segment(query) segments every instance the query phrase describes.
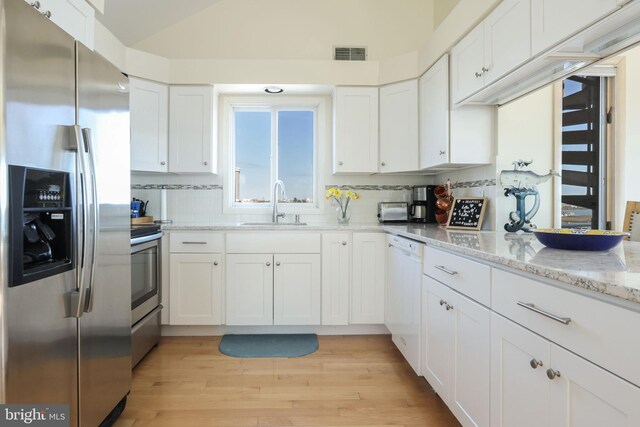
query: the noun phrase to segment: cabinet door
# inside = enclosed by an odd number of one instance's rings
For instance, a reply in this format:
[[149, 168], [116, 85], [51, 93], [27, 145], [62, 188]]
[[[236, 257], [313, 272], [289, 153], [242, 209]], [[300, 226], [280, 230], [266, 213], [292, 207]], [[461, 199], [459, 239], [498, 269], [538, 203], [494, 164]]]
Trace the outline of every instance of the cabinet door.
[[484, 46], [485, 51], [484, 58], [484, 86], [488, 85], [527, 60], [531, 57], [531, 21], [530, 0], [505, 0], [484, 20], [484, 35], [485, 39]]
[[273, 325], [273, 254], [226, 254], [226, 260], [227, 265], [226, 272], [226, 325]]
[[349, 292], [351, 241], [349, 233], [337, 233], [333, 234], [323, 234], [322, 239], [322, 325], [347, 325], [349, 322]]
[[613, 11], [617, 8], [617, 0], [566, 0], [562, 1], [552, 0], [531, 0], [532, 44], [532, 50], [535, 55], [555, 45], [587, 26]]
[[453, 307], [450, 312], [454, 318], [453, 355], [449, 407], [463, 425], [489, 426], [490, 420], [490, 378], [491, 374], [490, 327], [490, 310], [459, 294], [456, 294], [450, 303]]
[[549, 365], [549, 343], [542, 338], [506, 319], [492, 312], [491, 317], [491, 423], [492, 427], [536, 427], [550, 425], [550, 411], [549, 407], [550, 391], [550, 383], [546, 375], [545, 371]]
[[170, 254], [170, 325], [220, 325], [222, 321], [222, 267], [220, 254]]
[[386, 236], [382, 233], [354, 233], [353, 235], [351, 299], [350, 324], [384, 324], [385, 299], [385, 256]]
[[453, 351], [454, 319], [447, 307], [453, 305], [454, 295], [453, 291], [431, 278], [423, 275], [422, 284], [426, 291], [425, 314], [426, 330], [424, 334], [425, 345], [424, 366], [424, 377], [445, 402], [449, 402], [449, 396], [451, 380], [451, 368]]
[[423, 169], [446, 163], [448, 163], [449, 151], [449, 104], [449, 68], [448, 55], [445, 55], [422, 76], [419, 81], [419, 113], [420, 147], [419, 151], [420, 159], [419, 168]]
[[548, 380], [551, 384], [551, 427], [631, 427], [640, 425], [640, 389], [600, 368], [584, 359], [553, 344], [551, 344], [550, 368], [557, 374], [552, 380]]
[[169, 149], [170, 156], [169, 163], [169, 171], [177, 173], [216, 173], [217, 169], [214, 163], [214, 137], [213, 133], [214, 111], [213, 101], [214, 97], [212, 86], [173, 86], [170, 88]]
[[168, 118], [169, 90], [167, 85], [140, 79], [130, 76], [130, 110], [131, 132], [131, 169], [135, 171], [158, 172], [168, 172]]
[[403, 268], [403, 257], [401, 252], [389, 245], [386, 249], [387, 268], [386, 277], [385, 308], [385, 316], [384, 323], [391, 334], [395, 334], [399, 333], [399, 327], [401, 312], [400, 289], [405, 276]]
[[[41, 6], [37, 9], [44, 14], [51, 14], [49, 19], [74, 38], [82, 43], [89, 48], [93, 49], [94, 43], [95, 10], [83, 0], [40, 0]], [[27, 0], [32, 5], [35, 1]]]
[[379, 112], [379, 95], [377, 87], [337, 87], [334, 96], [334, 136], [333, 159], [333, 173], [374, 173], [378, 171]]
[[278, 325], [320, 325], [321, 315], [320, 311], [321, 299], [320, 254], [278, 254], [274, 256], [275, 265], [273, 290], [274, 294], [273, 311], [273, 324]]
[[383, 173], [414, 171], [418, 170], [418, 152], [419, 148], [418, 133], [418, 80], [408, 81], [385, 86], [380, 89], [380, 166], [379, 171]]
[[451, 52], [451, 90], [452, 102], [456, 104], [478, 91], [484, 86], [483, 70], [484, 64], [484, 26], [481, 24], [475, 28], [456, 45], [453, 48]]

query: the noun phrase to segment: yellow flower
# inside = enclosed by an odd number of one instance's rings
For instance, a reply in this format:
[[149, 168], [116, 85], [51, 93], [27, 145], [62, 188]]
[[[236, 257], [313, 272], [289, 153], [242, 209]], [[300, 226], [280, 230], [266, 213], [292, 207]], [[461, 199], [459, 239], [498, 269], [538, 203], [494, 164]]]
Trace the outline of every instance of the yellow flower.
[[356, 200], [359, 199], [360, 196], [356, 193], [350, 190], [349, 189], [346, 193], [346, 195], [348, 198]]

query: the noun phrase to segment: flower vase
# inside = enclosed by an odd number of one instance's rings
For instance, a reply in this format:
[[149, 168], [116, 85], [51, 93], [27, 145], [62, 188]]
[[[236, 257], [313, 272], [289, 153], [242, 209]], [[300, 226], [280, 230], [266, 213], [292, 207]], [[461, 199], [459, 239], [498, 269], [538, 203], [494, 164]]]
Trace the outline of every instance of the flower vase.
[[337, 223], [340, 225], [348, 225], [350, 220], [351, 214], [350, 210], [349, 209], [345, 209], [343, 210], [339, 205], [336, 209], [336, 215]]

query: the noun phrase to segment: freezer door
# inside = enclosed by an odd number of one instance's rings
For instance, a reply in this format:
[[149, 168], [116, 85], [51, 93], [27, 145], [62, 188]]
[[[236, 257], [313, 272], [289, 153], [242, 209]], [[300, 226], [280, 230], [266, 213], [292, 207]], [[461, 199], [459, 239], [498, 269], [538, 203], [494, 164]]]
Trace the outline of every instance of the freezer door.
[[44, 279], [9, 288], [8, 261], [8, 202], [7, 164], [75, 173], [75, 154], [67, 149], [67, 128], [75, 123], [75, 81], [74, 42], [69, 36], [22, 0], [0, 0], [0, 16], [2, 25], [0, 38], [4, 81], [0, 102], [4, 107], [5, 118], [0, 123], [5, 128], [0, 131], [0, 231], [2, 263], [0, 267], [0, 300], [2, 304], [2, 332], [3, 336], [2, 365], [3, 382], [1, 402], [29, 404], [70, 404], [71, 425], [77, 425], [77, 320], [69, 314], [69, 297], [76, 287], [76, 271], [72, 270]]
[[85, 312], [79, 320], [79, 340], [80, 426], [97, 426], [130, 390], [131, 380], [131, 308], [130, 215], [129, 108], [128, 79], [115, 67], [99, 55], [78, 43], [78, 114], [84, 143], [88, 148], [88, 164], [94, 175], [88, 178], [90, 184], [95, 180], [98, 212], [97, 228], [94, 234], [92, 218], [89, 228], [88, 249], [97, 248], [92, 272], [89, 267], [86, 279], [87, 292]]

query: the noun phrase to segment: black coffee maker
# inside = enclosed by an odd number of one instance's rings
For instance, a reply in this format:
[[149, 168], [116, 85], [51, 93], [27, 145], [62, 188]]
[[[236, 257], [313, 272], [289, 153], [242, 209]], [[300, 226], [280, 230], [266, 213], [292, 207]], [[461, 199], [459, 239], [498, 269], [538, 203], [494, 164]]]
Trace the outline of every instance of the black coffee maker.
[[436, 199], [434, 192], [436, 185], [424, 185], [422, 186], [414, 186], [412, 190], [412, 203], [410, 207], [410, 219], [412, 222], [427, 223], [435, 223]]

